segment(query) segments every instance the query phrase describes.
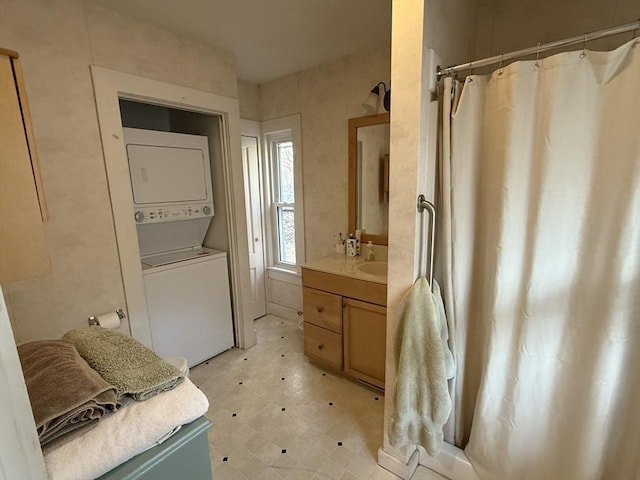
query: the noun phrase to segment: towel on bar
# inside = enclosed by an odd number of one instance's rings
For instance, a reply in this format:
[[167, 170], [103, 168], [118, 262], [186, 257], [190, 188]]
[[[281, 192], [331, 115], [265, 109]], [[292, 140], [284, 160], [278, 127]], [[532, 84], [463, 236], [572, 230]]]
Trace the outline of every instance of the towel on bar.
[[440, 335], [445, 363], [445, 371], [447, 379], [452, 379], [455, 375], [456, 369], [454, 357], [449, 347], [448, 341], [449, 337], [448, 324], [446, 316], [444, 303], [439, 284], [434, 278], [433, 280], [433, 291], [432, 296], [437, 308], [439, 317], [440, 331]]
[[97, 326], [91, 326], [68, 331], [62, 338], [71, 342], [86, 361], [95, 370], [108, 382], [116, 387], [118, 398], [128, 394], [138, 401], [144, 401], [162, 392], [172, 389], [184, 380], [184, 376], [178, 369], [167, 362], [136, 340], [117, 331]]
[[[448, 335], [446, 321], [442, 316], [436, 295], [433, 295], [426, 279], [422, 276], [413, 285], [403, 299], [400, 305], [394, 341], [396, 372], [396, 380], [393, 409], [390, 421], [390, 443], [397, 448], [410, 444], [423, 446], [429, 455], [436, 455], [440, 450], [443, 440], [443, 427], [449, 416], [451, 409], [451, 400], [448, 389], [447, 376], [453, 374], [455, 370], [452, 356], [447, 344]], [[439, 289], [434, 282], [434, 290], [439, 296]]]
[[72, 344], [63, 340], [40, 340], [26, 343], [17, 348], [22, 368], [40, 443], [45, 452], [69, 441], [97, 425], [97, 423], [106, 413], [115, 411], [119, 407], [114, 387], [108, 383], [82, 359]]

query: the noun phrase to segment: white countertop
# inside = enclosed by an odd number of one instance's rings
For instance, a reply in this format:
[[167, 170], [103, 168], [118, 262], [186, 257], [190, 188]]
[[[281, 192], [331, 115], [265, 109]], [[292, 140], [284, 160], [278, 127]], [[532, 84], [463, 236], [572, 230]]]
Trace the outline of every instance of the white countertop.
[[[306, 262], [300, 267], [327, 273], [363, 280], [387, 285], [387, 276], [386, 271], [383, 275], [379, 275], [363, 272], [358, 267], [359, 265], [372, 262], [366, 262], [363, 255], [352, 257], [336, 253], [328, 256]], [[375, 262], [376, 263], [387, 263], [385, 262]]]

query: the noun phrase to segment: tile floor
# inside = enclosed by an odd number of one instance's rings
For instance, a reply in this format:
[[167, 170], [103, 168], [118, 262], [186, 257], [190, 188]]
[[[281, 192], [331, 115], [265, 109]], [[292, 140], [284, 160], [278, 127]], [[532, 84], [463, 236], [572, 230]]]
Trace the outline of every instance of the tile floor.
[[[303, 353], [302, 331], [295, 322], [269, 315], [256, 321], [258, 344], [249, 350], [233, 349], [191, 369], [190, 378], [208, 397], [210, 405], [207, 415], [214, 425], [209, 432], [211, 462], [215, 480], [262, 480], [303, 479], [308, 480], [397, 479], [397, 477], [377, 465], [377, 451], [382, 442], [383, 414], [383, 395], [323, 370], [308, 362]], [[445, 478], [421, 467], [414, 476], [415, 480], [440, 480]]]

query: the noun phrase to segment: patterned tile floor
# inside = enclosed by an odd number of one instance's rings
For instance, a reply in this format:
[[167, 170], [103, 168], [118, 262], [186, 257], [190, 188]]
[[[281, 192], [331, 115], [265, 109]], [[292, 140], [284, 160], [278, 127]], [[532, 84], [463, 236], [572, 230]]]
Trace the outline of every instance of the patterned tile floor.
[[[258, 344], [249, 350], [233, 349], [191, 369], [190, 377], [208, 397], [210, 405], [207, 415], [214, 425], [208, 433], [214, 480], [262, 480], [303, 479], [308, 480], [397, 479], [397, 477], [377, 465], [377, 451], [382, 442], [383, 395], [311, 365], [303, 354], [302, 331], [295, 322], [268, 315], [255, 322]], [[422, 467], [413, 479], [435, 480], [444, 478]]]

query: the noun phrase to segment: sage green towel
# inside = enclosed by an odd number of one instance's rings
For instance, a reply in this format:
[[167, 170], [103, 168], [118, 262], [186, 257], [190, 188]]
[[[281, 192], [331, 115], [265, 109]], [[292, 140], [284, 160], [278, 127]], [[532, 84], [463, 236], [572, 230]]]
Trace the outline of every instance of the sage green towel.
[[116, 387], [118, 398], [128, 394], [138, 401], [143, 401], [165, 391], [170, 390], [182, 382], [184, 377], [181, 372], [136, 340], [117, 331], [96, 326], [92, 326], [68, 331], [62, 338], [72, 343], [81, 355], [93, 369], [97, 371], [105, 380]]
[[25, 343], [17, 348], [41, 447], [45, 453], [55, 446], [61, 445], [92, 428], [106, 413], [115, 411], [119, 405], [116, 399], [115, 388], [107, 382], [83, 360], [71, 343], [63, 340], [41, 340]]
[[[453, 360], [447, 344], [446, 323], [437, 298], [433, 295], [426, 279], [422, 277], [415, 282], [400, 304], [394, 340], [394, 349], [396, 369], [396, 380], [393, 409], [390, 421], [389, 439], [391, 444], [398, 448], [407, 445], [422, 445], [430, 456], [436, 455], [440, 450], [443, 440], [443, 427], [449, 416], [451, 409], [451, 400], [448, 390], [447, 375], [453, 375], [454, 369]], [[433, 288], [438, 294], [440, 288]]]

